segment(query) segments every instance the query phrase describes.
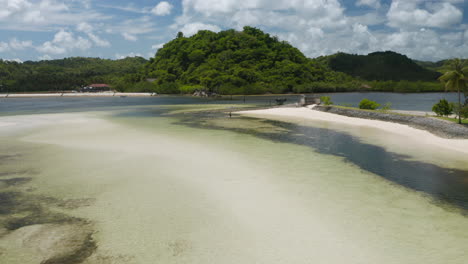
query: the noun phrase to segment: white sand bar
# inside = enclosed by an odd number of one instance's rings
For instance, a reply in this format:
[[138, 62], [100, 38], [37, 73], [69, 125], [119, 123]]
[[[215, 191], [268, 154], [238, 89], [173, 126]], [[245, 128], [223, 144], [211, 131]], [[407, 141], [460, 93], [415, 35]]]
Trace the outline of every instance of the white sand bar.
[[381, 130], [382, 132], [405, 137], [405, 141], [410, 141], [421, 144], [433, 146], [442, 149], [459, 152], [464, 155], [468, 153], [468, 140], [464, 139], [447, 139], [439, 137], [427, 131], [414, 128], [406, 125], [390, 122], [350, 117], [318, 111], [308, 108], [273, 108], [268, 109], [237, 112], [240, 114], [253, 117], [257, 117], [286, 120], [293, 122], [308, 120], [333, 123], [345, 126], [344, 130], [348, 127], [366, 127]]

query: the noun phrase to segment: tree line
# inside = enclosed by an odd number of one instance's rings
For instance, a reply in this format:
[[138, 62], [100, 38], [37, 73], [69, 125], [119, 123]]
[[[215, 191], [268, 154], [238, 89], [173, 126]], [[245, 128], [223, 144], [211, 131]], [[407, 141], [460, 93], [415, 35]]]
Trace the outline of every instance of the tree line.
[[287, 42], [253, 27], [244, 27], [243, 31], [227, 30], [216, 33], [204, 29], [191, 37], [186, 37], [181, 33], [157, 51], [154, 57], [148, 60], [138, 57], [115, 60], [76, 57], [56, 60], [20, 63], [0, 60], [0, 89], [12, 91], [56, 91], [76, 89], [91, 83], [109, 83], [115, 90], [133, 92], [154, 92], [168, 94], [188, 94], [201, 90], [223, 94], [305, 93], [320, 92], [375, 91], [400, 92], [427, 92], [444, 91], [444, 86], [436, 79], [442, 74], [425, 68], [403, 55], [393, 52], [378, 52], [367, 55], [359, 55], [342, 53], [311, 59]]

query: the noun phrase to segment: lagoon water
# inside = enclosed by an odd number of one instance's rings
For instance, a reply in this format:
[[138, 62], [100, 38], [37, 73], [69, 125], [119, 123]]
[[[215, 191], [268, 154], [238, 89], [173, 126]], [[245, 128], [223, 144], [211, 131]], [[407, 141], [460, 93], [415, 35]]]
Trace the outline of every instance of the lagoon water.
[[[273, 121], [235, 116], [231, 118], [215, 109], [243, 106], [231, 105], [233, 101], [212, 101], [182, 97], [157, 97], [153, 98], [128, 98], [18, 99], [0, 102], [2, 114], [0, 122], [0, 263], [39, 263], [51, 255], [44, 241], [53, 241], [52, 225], [75, 225], [92, 229], [93, 247], [80, 259], [66, 258], [62, 263], [369, 263], [465, 263], [468, 259], [468, 157], [406, 140], [398, 135], [386, 134], [376, 129], [351, 127], [324, 122], [299, 122]], [[25, 232], [32, 225], [45, 227], [43, 232]], [[267, 104], [263, 97], [251, 104]], [[201, 109], [214, 111], [196, 112]]]

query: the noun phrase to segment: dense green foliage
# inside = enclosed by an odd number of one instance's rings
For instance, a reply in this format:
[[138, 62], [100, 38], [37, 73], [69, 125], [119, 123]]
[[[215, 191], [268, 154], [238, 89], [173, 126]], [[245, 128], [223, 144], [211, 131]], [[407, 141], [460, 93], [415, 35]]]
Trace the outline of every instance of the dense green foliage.
[[[452, 60], [448, 59], [447, 60], [443, 60], [435, 62], [427, 61], [419, 61], [415, 60], [416, 63], [421, 66], [427, 69], [438, 72], [443, 74], [444, 73], [450, 70], [451, 70], [451, 66]], [[464, 63], [468, 62], [468, 59], [462, 59], [460, 60]]]
[[378, 108], [381, 105], [373, 101], [369, 100], [365, 98], [359, 103], [359, 108], [362, 109], [374, 110]]
[[320, 97], [321, 104], [322, 102], [325, 105], [331, 105], [334, 103], [331, 100], [330, 96], [324, 96]]
[[432, 111], [438, 115], [441, 116], [448, 116], [453, 113], [453, 104], [451, 104], [445, 99], [441, 99], [439, 102], [432, 107]]
[[4, 93], [7, 90], [11, 92], [42, 91], [72, 90], [91, 83], [107, 83], [112, 84], [116, 82], [119, 77], [125, 74], [136, 72], [147, 62], [144, 58], [138, 57], [115, 60], [76, 57], [57, 60], [37, 61], [38, 62], [28, 61], [21, 63], [0, 60], [0, 86]]
[[[217, 33], [209, 31], [201, 31], [188, 39], [180, 34], [177, 38], [166, 44], [147, 65], [140, 76], [140, 81], [150, 78], [155, 78], [155, 90], [161, 89], [161, 86], [171, 83], [179, 87], [180, 92], [189, 92], [202, 87], [210, 91], [226, 94], [245, 94], [302, 92], [324, 88], [333, 83], [339, 83], [354, 82], [353, 78], [342, 73], [333, 72], [321, 65], [305, 57], [300, 51], [289, 44], [252, 27], [245, 27], [243, 31], [228, 30]], [[343, 85], [344, 88], [350, 85]], [[336, 85], [332, 88], [336, 90]]]
[[[468, 94], [468, 86], [467, 82], [468, 78], [468, 61], [463, 61], [459, 59], [454, 59], [450, 61], [450, 69], [441, 76], [439, 80], [443, 82], [445, 87], [447, 91], [454, 91], [458, 93], [458, 101], [457, 103], [458, 107], [459, 111], [462, 106], [461, 94], [463, 93]], [[457, 114], [459, 119], [459, 123], [462, 124], [461, 119], [460, 110]]]
[[440, 74], [436, 72], [426, 69], [417, 64], [406, 56], [390, 51], [384, 52], [376, 52], [365, 55], [357, 55], [353, 54], [339, 53], [329, 56], [317, 58], [317, 60], [327, 64], [332, 70], [342, 72], [358, 78], [366, 80], [391, 81], [405, 80], [410, 81], [436, 81]]
[[217, 33], [209, 31], [201, 31], [191, 37], [184, 37], [182, 33], [177, 34], [176, 38], [166, 44], [148, 61], [142, 58], [128, 58], [120, 60], [112, 60], [93, 58], [69, 58], [58, 60], [19, 63], [0, 60], [0, 92], [7, 90], [12, 92], [72, 90], [91, 83], [109, 83], [117, 91], [138, 92], [155, 92], [165, 94], [189, 94], [202, 90], [224, 94], [302, 93], [365, 91], [404, 92], [429, 92], [444, 91], [444, 85], [434, 80], [441, 74], [423, 68], [405, 56], [392, 52], [376, 52], [365, 56], [340, 53], [329, 56], [310, 59], [288, 43], [252, 27], [245, 27], [243, 31], [228, 30]]

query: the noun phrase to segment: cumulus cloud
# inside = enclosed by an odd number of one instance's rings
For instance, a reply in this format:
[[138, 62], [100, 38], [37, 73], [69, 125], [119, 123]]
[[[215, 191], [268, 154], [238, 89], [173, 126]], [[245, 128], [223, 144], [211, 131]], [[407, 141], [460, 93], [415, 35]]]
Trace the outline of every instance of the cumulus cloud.
[[141, 57], [143, 56], [139, 53], [129, 52], [131, 53], [125, 54], [115, 54], [115, 58], [118, 59], [123, 59], [129, 57]]
[[[358, 16], [352, 16], [346, 13], [346, 9], [341, 5], [343, 1], [333, 0], [326, 1], [320, 0], [256, 0], [248, 1], [226, 0], [183, 0], [183, 14], [176, 19], [172, 29], [181, 31], [188, 35], [194, 34], [199, 29], [197, 25], [208, 25], [215, 28], [209, 29], [215, 31], [219, 28], [234, 28], [240, 30], [246, 25], [257, 27], [293, 44], [310, 57], [331, 54], [339, 51], [363, 54], [379, 50], [391, 49], [403, 52], [409, 56], [419, 59], [437, 59], [450, 54], [461, 54], [464, 45], [457, 41], [443, 40], [449, 37], [446, 33], [432, 34], [433, 31], [420, 32], [420, 27], [444, 29], [449, 27], [458, 32], [463, 32], [467, 28], [455, 29], [461, 25], [462, 13], [457, 5], [464, 2], [460, 0], [445, 0], [435, 1], [413, 0], [394, 0], [389, 7], [379, 0], [355, 0], [355, 6], [368, 6], [379, 10], [371, 10]], [[423, 37], [428, 44], [420, 43], [417, 39]], [[380, 25], [378, 30], [369, 28], [376, 25]], [[430, 53], [437, 49], [446, 51]], [[423, 45], [423, 49], [416, 45]]]
[[101, 38], [94, 33], [94, 27], [90, 25], [91, 24], [84, 22], [82, 22], [77, 25], [77, 31], [80, 31], [86, 33], [90, 40], [96, 45], [100, 47], [108, 47], [111, 45], [109, 41], [106, 40]]
[[151, 46], [151, 49], [156, 50], [163, 48], [163, 47], [165, 43], [158, 43], [160, 44], [155, 44]]
[[206, 24], [198, 22], [194, 22], [196, 23], [190, 23], [183, 26], [180, 30], [186, 36], [191, 36], [195, 34], [200, 30], [209, 30], [214, 32], [218, 32], [221, 30], [220, 27], [216, 26], [217, 25]]
[[165, 1], [163, 1], [159, 3], [151, 10], [151, 14], [152, 13], [158, 16], [163, 16], [170, 15], [173, 7], [171, 4]]
[[40, 46], [36, 48], [39, 52], [51, 54], [64, 54], [70, 51], [75, 50], [86, 50], [91, 48], [92, 44], [89, 40], [84, 38], [80, 36], [76, 37], [72, 32], [61, 30], [57, 33], [56, 33], [52, 41], [45, 42]]
[[39, 55], [38, 60], [52, 60], [52, 57], [50, 55], [46, 54], [44, 55], [40, 56]]
[[23, 63], [23, 61], [22, 60], [18, 58], [13, 58], [15, 59], [4, 59], [4, 61], [8, 61], [12, 62]]
[[393, 27], [402, 28], [415, 27], [427, 27], [446, 28], [461, 22], [463, 17], [463, 12], [451, 3], [449, 2], [427, 2], [420, 0], [394, 0], [391, 5], [387, 15], [389, 22], [388, 24]]
[[4, 52], [9, 51], [10, 47], [9, 49], [9, 44], [5, 42], [0, 42], [0, 52]]
[[84, 10], [81, 1], [67, 1], [67, 2], [59, 0], [0, 0], [0, 29], [6, 29], [36, 31], [42, 31], [51, 27], [59, 25], [75, 25], [81, 21], [91, 21], [107, 19], [110, 17], [99, 13], [94, 10]]
[[369, 7], [379, 8], [381, 5], [380, 0], [358, 0], [356, 3], [357, 6], [371, 6]]
[[7, 42], [0, 42], [0, 52], [4, 52], [14, 50], [24, 50], [24, 49], [33, 47], [33, 45], [32, 41], [28, 40], [29, 41], [20, 41], [15, 38], [14, 38]]
[[135, 35], [125, 32], [123, 34], [122, 32], [122, 36], [124, 37], [124, 39], [131, 41], [137, 41], [138, 39]]
[[106, 30], [109, 32], [119, 32], [126, 40], [133, 41], [137, 41], [139, 35], [144, 35], [155, 31], [156, 26], [153, 20], [148, 16], [144, 16], [136, 19], [128, 19], [121, 22], [115, 25], [111, 26]]

